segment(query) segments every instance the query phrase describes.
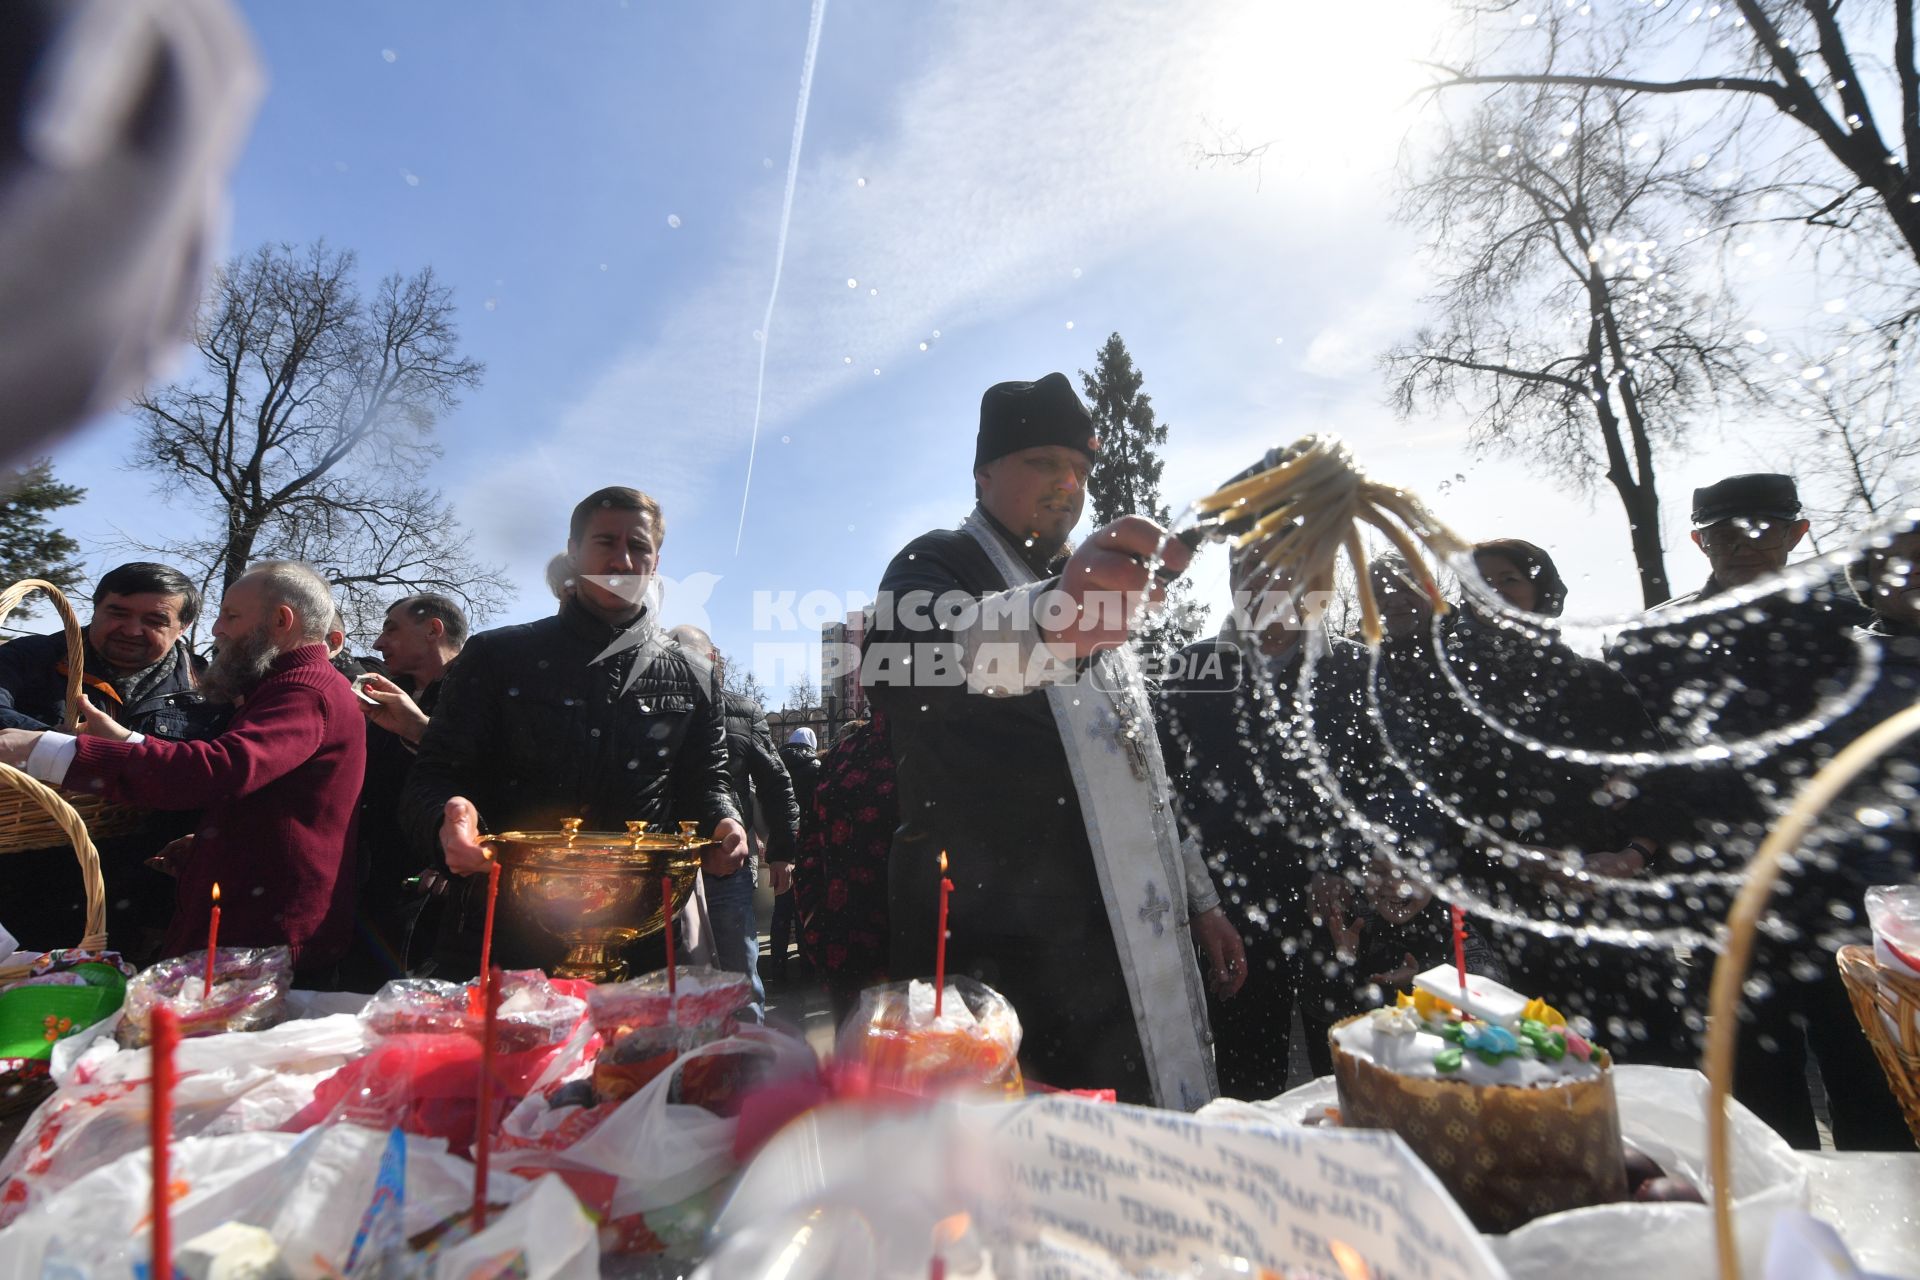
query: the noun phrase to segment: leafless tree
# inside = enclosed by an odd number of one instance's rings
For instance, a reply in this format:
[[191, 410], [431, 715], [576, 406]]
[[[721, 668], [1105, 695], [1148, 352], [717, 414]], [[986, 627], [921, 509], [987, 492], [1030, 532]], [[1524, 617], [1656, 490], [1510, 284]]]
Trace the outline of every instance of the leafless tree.
[[440, 453], [433, 427], [482, 378], [483, 366], [460, 354], [452, 293], [427, 269], [383, 279], [369, 299], [355, 287], [356, 257], [318, 243], [303, 249], [271, 244], [228, 264], [215, 280], [196, 327], [199, 367], [185, 379], [141, 396], [132, 403], [142, 429], [130, 463], [151, 474], [163, 499], [188, 503], [208, 517], [209, 530], [149, 548], [200, 565], [206, 584], [230, 585], [253, 559], [273, 557], [308, 559], [341, 590], [348, 619], [365, 624], [397, 593], [430, 590], [456, 595], [476, 620], [485, 620], [511, 594], [500, 569], [478, 562], [448, 503], [420, 480]]
[[1897, 359], [1901, 344], [1881, 334], [1872, 334], [1817, 357], [1793, 351], [1785, 364], [1800, 373], [1782, 382], [1793, 391], [1781, 397], [1790, 421], [1789, 446], [1773, 451], [1769, 466], [1796, 475], [1817, 548], [1823, 549], [1830, 538], [1849, 536], [1882, 520], [1911, 498], [1920, 479], [1920, 417], [1913, 412], [1912, 372]]
[[1593, 1], [1581, 21], [1514, 0], [1453, 0], [1468, 22], [1462, 54], [1436, 63], [1438, 92], [1473, 86], [1552, 87], [1670, 98], [1717, 131], [1702, 151], [1726, 162], [1722, 200], [1753, 221], [1795, 221], [1820, 232], [1822, 243], [1847, 253], [1861, 279], [1888, 287], [1893, 294], [1886, 324], [1908, 329], [1920, 313], [1920, 188], [1914, 166], [1920, 159], [1920, 63], [1916, 63], [1915, 0], [1870, 4], [1840, 0], [1729, 0], [1705, 10], [1691, 3]]
[[808, 711], [816, 708], [820, 705], [818, 691], [808, 677], [802, 676], [791, 682], [786, 695], [786, 709], [796, 711]]
[[1429, 300], [1437, 320], [1384, 358], [1403, 415], [1440, 403], [1456, 403], [1468, 413], [1473, 447], [1531, 457], [1556, 482], [1587, 493], [1604, 477], [1624, 509], [1646, 604], [1671, 596], [1661, 543], [1656, 465], [1660, 450], [1678, 445], [1727, 390], [1743, 389], [1740, 347], [1724, 288], [1703, 283], [1711, 256], [1690, 254], [1680, 225], [1712, 193], [1698, 172], [1678, 158], [1684, 140], [1640, 121], [1627, 94], [1604, 88], [1534, 86], [1485, 97], [1463, 120], [1440, 122], [1437, 143], [1426, 158], [1410, 160], [1403, 172], [1403, 216], [1428, 231], [1440, 274]]

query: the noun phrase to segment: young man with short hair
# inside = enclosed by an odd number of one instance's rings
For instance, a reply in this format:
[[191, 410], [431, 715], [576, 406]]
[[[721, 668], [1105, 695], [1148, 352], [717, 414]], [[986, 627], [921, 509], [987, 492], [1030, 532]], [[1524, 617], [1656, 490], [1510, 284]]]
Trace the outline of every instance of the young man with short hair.
[[[645, 596], [659, 562], [665, 520], [655, 499], [636, 489], [617, 486], [600, 489], [577, 504], [570, 521], [567, 551], [575, 586], [551, 618], [474, 635], [449, 667], [407, 783], [402, 813], [411, 838], [426, 856], [457, 877], [437, 947], [437, 976], [466, 979], [476, 972], [485, 901], [483, 830], [547, 830], [578, 817], [588, 830], [619, 831], [631, 820], [662, 826], [691, 820], [716, 841], [703, 862], [710, 874], [729, 874], [745, 860], [746, 839], [728, 782], [725, 721], [707, 683], [685, 654], [663, 637]], [[559, 940], [511, 918], [496, 919], [494, 962], [508, 968], [553, 967], [566, 951]], [[658, 966], [659, 942], [649, 938], [631, 963]]]

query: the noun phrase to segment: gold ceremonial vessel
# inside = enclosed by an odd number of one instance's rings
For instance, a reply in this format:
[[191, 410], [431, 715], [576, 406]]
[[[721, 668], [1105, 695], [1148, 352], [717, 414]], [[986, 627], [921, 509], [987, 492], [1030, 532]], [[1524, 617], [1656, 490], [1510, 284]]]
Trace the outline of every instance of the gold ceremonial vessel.
[[[697, 836], [697, 822], [681, 822], [677, 833], [649, 833], [644, 822], [628, 822], [626, 833], [580, 831], [581, 818], [564, 819], [561, 831], [500, 833], [481, 840], [502, 866], [497, 911], [503, 922], [528, 923], [568, 945], [567, 957], [551, 971], [554, 977], [613, 983], [629, 976], [622, 951], [635, 941], [659, 931], [693, 892], [703, 852], [716, 842]], [[671, 902], [663, 901], [663, 879], [671, 877]]]

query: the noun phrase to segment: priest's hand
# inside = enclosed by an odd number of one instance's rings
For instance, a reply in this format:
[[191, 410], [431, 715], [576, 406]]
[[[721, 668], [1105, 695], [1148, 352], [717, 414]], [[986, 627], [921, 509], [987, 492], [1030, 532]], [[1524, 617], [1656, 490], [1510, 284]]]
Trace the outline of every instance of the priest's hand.
[[713, 839], [718, 842], [703, 854], [703, 870], [710, 876], [726, 876], [738, 871], [746, 860], [748, 847], [745, 829], [737, 819], [728, 818], [720, 821], [714, 829]]
[[97, 737], [111, 741], [125, 741], [132, 737], [132, 731], [119, 723], [109, 714], [96, 706], [82, 693], [80, 703], [78, 731], [81, 735]]
[[1220, 999], [1232, 998], [1243, 986], [1247, 976], [1247, 967], [1243, 945], [1237, 929], [1218, 906], [1192, 916], [1193, 934], [1208, 958], [1209, 984]]
[[35, 744], [40, 740], [43, 730], [0, 729], [0, 763], [24, 771]]
[[1078, 616], [1062, 629], [1045, 633], [1048, 640], [1082, 658], [1126, 643], [1136, 616], [1145, 605], [1164, 601], [1165, 585], [1148, 574], [1148, 563], [1157, 556], [1165, 569], [1176, 575], [1189, 566], [1193, 552], [1152, 521], [1140, 516], [1125, 516], [1095, 531], [1076, 551], [1063, 571], [1060, 588], [1078, 607]]
[[456, 796], [446, 802], [439, 838], [444, 860], [449, 871], [457, 875], [472, 875], [486, 870], [489, 860], [487, 851], [481, 843], [477, 808], [464, 797]]

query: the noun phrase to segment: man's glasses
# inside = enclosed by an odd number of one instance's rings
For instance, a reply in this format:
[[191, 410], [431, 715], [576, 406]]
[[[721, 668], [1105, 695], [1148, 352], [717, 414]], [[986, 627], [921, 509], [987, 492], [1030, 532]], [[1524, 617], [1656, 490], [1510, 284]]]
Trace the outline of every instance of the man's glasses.
[[1771, 551], [1779, 549], [1786, 545], [1794, 527], [1794, 521], [1747, 518], [1734, 518], [1716, 523], [1699, 530], [1703, 546], [1710, 549], [1729, 550], [1742, 546]]

